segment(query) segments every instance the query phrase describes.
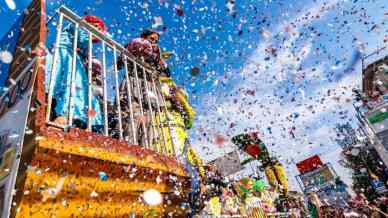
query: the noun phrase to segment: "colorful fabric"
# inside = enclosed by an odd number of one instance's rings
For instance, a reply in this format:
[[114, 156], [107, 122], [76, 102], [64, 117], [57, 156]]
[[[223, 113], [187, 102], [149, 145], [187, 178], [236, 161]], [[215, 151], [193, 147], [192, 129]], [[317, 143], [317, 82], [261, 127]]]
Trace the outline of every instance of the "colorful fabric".
[[317, 208], [313, 203], [309, 202], [308, 203], [308, 209], [312, 218], [319, 218], [318, 210]]
[[233, 215], [237, 215], [238, 213], [239, 206], [238, 204], [238, 200], [235, 198], [237, 197], [232, 195], [234, 194], [231, 194], [224, 197], [224, 205], [223, 203], [224, 208], [223, 209], [225, 214]]
[[265, 186], [265, 184], [263, 180], [258, 180], [254, 182], [253, 187], [254, 190], [260, 192], [264, 190]]
[[284, 169], [282, 165], [278, 163], [274, 165], [269, 165], [265, 167], [265, 174], [269, 183], [272, 187], [277, 188], [281, 185], [283, 190], [283, 192], [286, 196], [288, 193], [288, 180]]
[[246, 213], [247, 213], [246, 217], [251, 218], [267, 218], [267, 216], [263, 209], [260, 207], [255, 207], [257, 208], [252, 208], [248, 209]]
[[[65, 28], [61, 34], [58, 47], [55, 51], [57, 55], [56, 66], [56, 71], [51, 79], [54, 84], [53, 96], [56, 100], [56, 105], [54, 109], [57, 116], [63, 116], [68, 118], [69, 108], [73, 113], [73, 118], [80, 120], [87, 124], [88, 120], [88, 74], [84, 62], [85, 57], [87, 57], [88, 47], [88, 34], [84, 31], [78, 31], [77, 48], [79, 49], [76, 55], [75, 78], [71, 80], [71, 75], [73, 56], [73, 49], [74, 27], [70, 26]], [[92, 95], [92, 107], [95, 113], [92, 119], [92, 125], [103, 125], [103, 115], [101, 111], [101, 106], [96, 96]], [[45, 76], [46, 90], [48, 90], [49, 86], [52, 63], [52, 56], [48, 54], [46, 57], [46, 74]], [[72, 100], [74, 106], [70, 108], [70, 99], [71, 81], [75, 83], [75, 89]]]
[[261, 196], [260, 197], [262, 201], [262, 205], [263, 209], [266, 213], [272, 213], [276, 212], [276, 207], [275, 209], [274, 201], [276, 197], [273, 192], [270, 192], [266, 190], [265, 190], [261, 192]]

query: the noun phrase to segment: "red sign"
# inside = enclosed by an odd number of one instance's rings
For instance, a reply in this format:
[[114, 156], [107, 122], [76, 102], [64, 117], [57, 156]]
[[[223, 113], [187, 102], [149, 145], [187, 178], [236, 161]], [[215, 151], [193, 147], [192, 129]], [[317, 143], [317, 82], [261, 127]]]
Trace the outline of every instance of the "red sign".
[[296, 165], [300, 173], [303, 174], [314, 170], [321, 167], [323, 164], [319, 156], [317, 155], [315, 155], [311, 157], [302, 161], [297, 163]]

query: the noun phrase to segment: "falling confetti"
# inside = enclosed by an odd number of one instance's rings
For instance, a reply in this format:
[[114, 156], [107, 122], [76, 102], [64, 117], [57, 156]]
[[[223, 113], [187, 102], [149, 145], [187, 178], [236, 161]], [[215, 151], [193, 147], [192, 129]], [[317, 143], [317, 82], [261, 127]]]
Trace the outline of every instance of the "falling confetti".
[[216, 136], [215, 134], [214, 140], [214, 144], [218, 145], [219, 146], [223, 146], [226, 140], [224, 137], [224, 136], [217, 134]]
[[1, 61], [6, 64], [10, 64], [11, 63], [13, 59], [13, 55], [8, 51], [0, 51], [0, 61]]
[[91, 109], [89, 109], [87, 114], [89, 114], [87, 115], [91, 118], [94, 118], [96, 115], [97, 114], [95, 110]]
[[108, 179], [108, 175], [104, 172], [102, 171], [101, 170], [98, 174], [101, 181], [107, 181]]
[[155, 206], [161, 204], [163, 201], [162, 194], [161, 196], [160, 192], [154, 189], [147, 189], [143, 194], [143, 198], [145, 202], [146, 203], [151, 206]]
[[94, 198], [98, 197], [98, 193], [94, 190], [93, 190], [90, 195], [91, 198]]
[[16, 5], [14, 1], [15, 0], [5, 0], [5, 2], [9, 8], [11, 10], [15, 10], [16, 9]]
[[197, 76], [198, 75], [200, 71], [198, 67], [193, 67], [191, 70], [191, 75], [193, 76]]
[[152, 24], [152, 28], [158, 28], [159, 26], [163, 26], [163, 20], [161, 16], [158, 16], [154, 17], [154, 23]]
[[184, 12], [182, 7], [178, 5], [178, 6], [175, 7], [175, 11], [177, 15], [181, 17], [184, 16]]

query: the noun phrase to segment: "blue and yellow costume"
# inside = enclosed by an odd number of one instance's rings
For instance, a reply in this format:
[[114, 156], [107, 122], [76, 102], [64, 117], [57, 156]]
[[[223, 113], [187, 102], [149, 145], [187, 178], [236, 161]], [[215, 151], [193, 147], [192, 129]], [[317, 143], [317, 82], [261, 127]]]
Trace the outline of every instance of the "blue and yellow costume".
[[[101, 112], [101, 106], [97, 97], [91, 93], [88, 93], [88, 73], [84, 63], [88, 56], [88, 44], [89, 40], [88, 35], [85, 31], [78, 31], [78, 32], [76, 61], [75, 72], [75, 77], [73, 81], [75, 84], [75, 89], [72, 98], [74, 107], [71, 108], [74, 120], [78, 120], [86, 124], [88, 121], [88, 94], [92, 94], [92, 109], [95, 111], [95, 115], [92, 119], [92, 126], [101, 126], [103, 123], [103, 116]], [[56, 71], [51, 79], [54, 84], [53, 95], [56, 101], [54, 109], [56, 116], [63, 116], [67, 118], [69, 110], [71, 83], [71, 74], [73, 57], [73, 43], [75, 30], [73, 26], [69, 26], [64, 28], [61, 34], [59, 43], [56, 52], [57, 56], [56, 63]], [[51, 70], [53, 60], [51, 55], [46, 55], [46, 90], [48, 90]]]

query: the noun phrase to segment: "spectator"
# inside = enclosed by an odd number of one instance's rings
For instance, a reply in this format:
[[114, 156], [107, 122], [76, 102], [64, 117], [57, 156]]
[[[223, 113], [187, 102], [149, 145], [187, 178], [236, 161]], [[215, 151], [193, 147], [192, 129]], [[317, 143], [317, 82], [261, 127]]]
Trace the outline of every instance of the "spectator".
[[322, 204], [318, 197], [316, 193], [312, 192], [311, 191], [308, 195], [308, 204], [307, 202], [308, 209], [312, 218], [322, 218], [322, 214], [321, 210]]

